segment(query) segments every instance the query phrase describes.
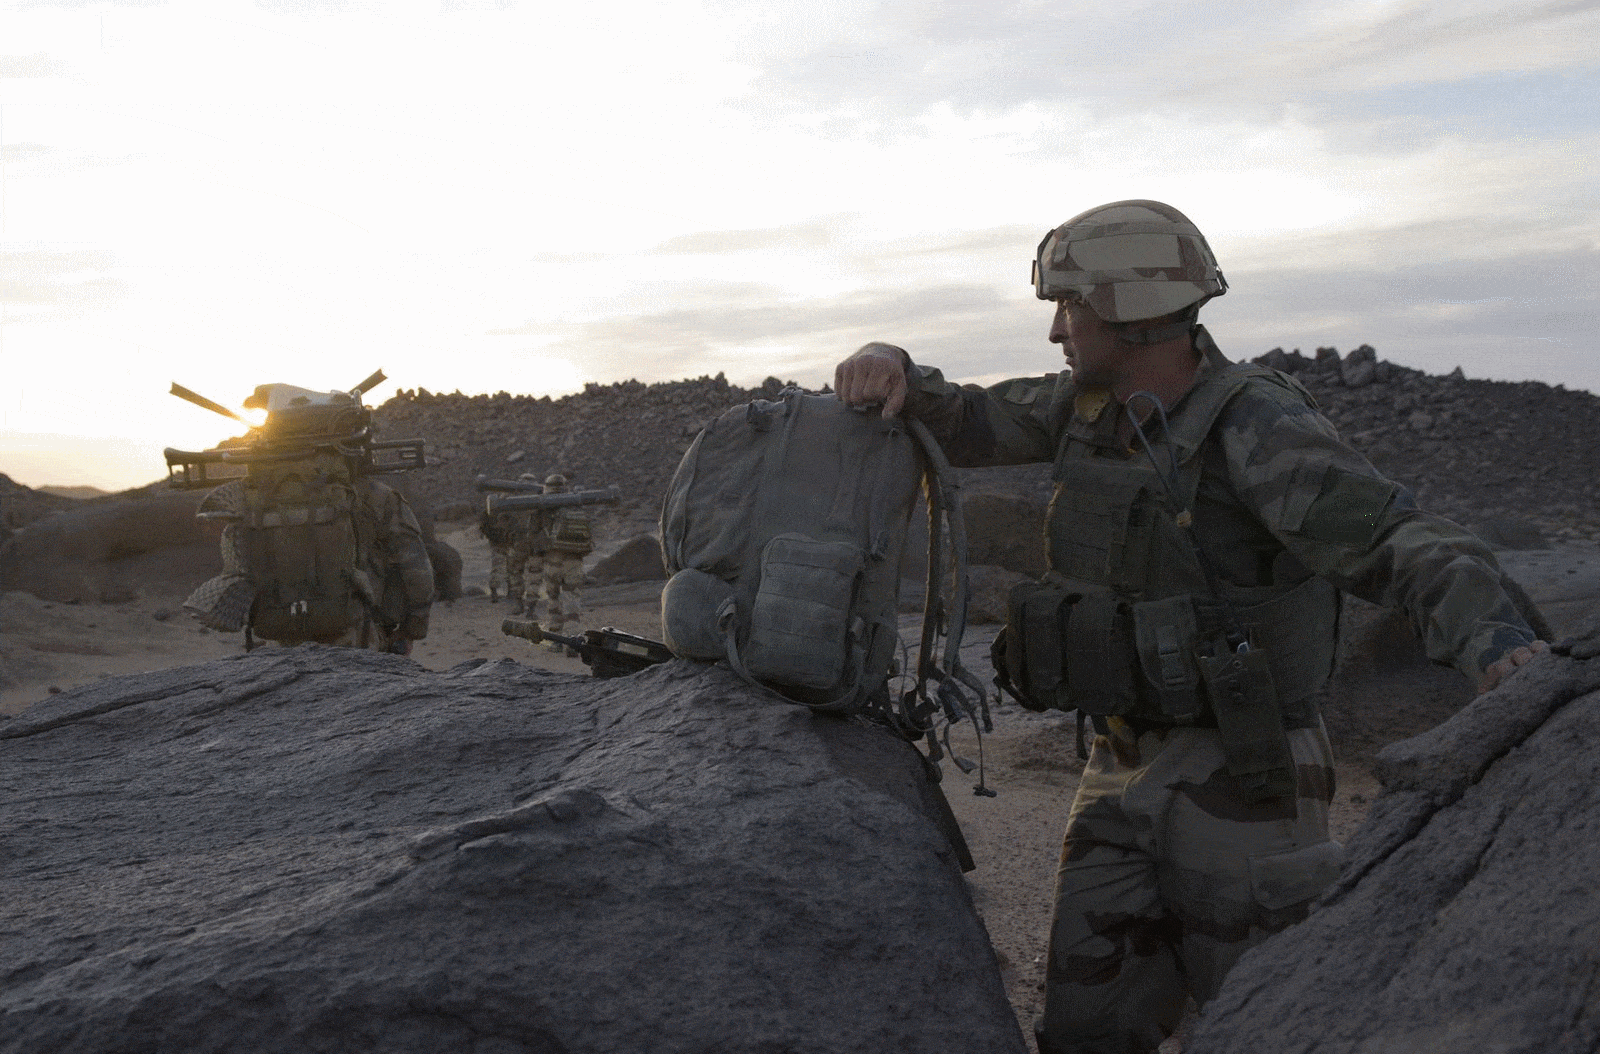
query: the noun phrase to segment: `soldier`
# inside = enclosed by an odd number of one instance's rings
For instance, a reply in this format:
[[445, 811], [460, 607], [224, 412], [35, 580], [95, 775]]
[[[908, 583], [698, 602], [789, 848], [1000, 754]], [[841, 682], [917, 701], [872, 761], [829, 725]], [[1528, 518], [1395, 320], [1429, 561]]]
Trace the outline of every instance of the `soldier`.
[[[306, 641], [410, 654], [413, 642], [427, 637], [434, 593], [434, 575], [417, 519], [401, 493], [384, 483], [361, 475], [349, 482], [351, 535], [350, 574], [317, 575], [344, 557], [322, 560], [308, 558], [319, 550], [334, 554], [344, 547], [337, 542], [324, 547], [313, 537], [291, 539], [287, 547], [274, 544], [267, 530], [251, 522], [273, 517], [273, 509], [252, 499], [247, 480], [226, 483], [207, 494], [197, 510], [197, 520], [221, 524], [222, 573], [202, 585], [183, 604], [204, 626], [225, 631], [245, 629], [248, 649], [256, 636], [290, 645]], [[293, 578], [295, 591], [309, 595], [313, 606], [322, 598], [337, 613], [300, 626], [294, 618], [284, 618], [272, 601], [286, 578]], [[332, 532], [337, 528], [324, 522], [312, 528]], [[341, 597], [344, 582], [355, 587]]]
[[1044, 1011], [1036, 1032], [1040, 1053], [1153, 1051], [1178, 1023], [1188, 994], [1203, 1006], [1244, 950], [1305, 916], [1311, 902], [1339, 872], [1344, 851], [1327, 836], [1334, 759], [1312, 695], [1333, 668], [1339, 590], [1407, 611], [1435, 661], [1451, 662], [1485, 691], [1545, 648], [1506, 594], [1491, 551], [1462, 528], [1418, 509], [1409, 491], [1380, 476], [1363, 456], [1342, 442], [1304, 389], [1287, 374], [1227, 360], [1197, 318], [1200, 306], [1227, 288], [1204, 236], [1176, 209], [1154, 201], [1121, 201], [1086, 211], [1044, 236], [1033, 266], [1036, 295], [1056, 305], [1049, 339], [1063, 347], [1067, 372], [960, 388], [895, 346], [873, 343], [839, 365], [834, 386], [843, 401], [925, 421], [955, 464], [970, 466], [1052, 461], [1057, 485], [1045, 528], [1049, 572], [1042, 583], [1013, 594], [1013, 614], [996, 661], [1033, 706], [1075, 710], [1094, 719], [1094, 746], [1069, 815], [1057, 878]]
[[490, 546], [490, 567], [488, 587], [490, 603], [497, 603], [500, 595], [510, 595], [507, 587], [508, 558], [511, 536], [511, 517], [503, 514], [495, 515], [484, 511], [480, 517], [479, 530]]
[[[206, 627], [227, 631], [244, 630], [247, 650], [257, 637], [285, 644], [313, 642], [410, 654], [412, 642], [427, 636], [435, 579], [418, 521], [400, 492], [372, 478], [371, 419], [359, 396], [383, 378], [380, 371], [353, 392], [315, 392], [285, 384], [260, 385], [243, 406], [268, 412], [266, 421], [248, 436], [223, 441], [215, 458], [168, 450], [169, 464], [184, 464], [191, 459], [226, 463], [230, 455], [245, 467], [244, 477], [212, 489], [196, 511], [201, 522], [221, 523], [222, 574], [204, 583], [183, 604]], [[232, 413], [188, 392], [185, 397], [233, 417]]]
[[[546, 549], [543, 561], [543, 597], [546, 608], [546, 628], [559, 634], [570, 622], [574, 632], [582, 610], [580, 589], [583, 584], [583, 560], [592, 550], [592, 520], [583, 506], [565, 506], [544, 511]], [[545, 494], [566, 493], [567, 478], [554, 472], [544, 482]]]
[[[548, 541], [546, 532], [545, 515], [541, 510], [523, 513], [513, 513], [502, 517], [507, 525], [506, 572], [508, 583], [508, 596], [512, 601], [511, 615], [519, 615], [533, 608], [536, 604]], [[532, 473], [521, 473], [518, 482], [538, 483], [538, 477]]]

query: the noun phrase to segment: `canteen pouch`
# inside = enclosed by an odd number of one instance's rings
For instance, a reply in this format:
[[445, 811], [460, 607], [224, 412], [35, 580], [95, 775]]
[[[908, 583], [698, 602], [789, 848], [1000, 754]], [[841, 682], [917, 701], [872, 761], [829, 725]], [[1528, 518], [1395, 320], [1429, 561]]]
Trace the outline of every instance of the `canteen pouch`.
[[748, 640], [742, 657], [746, 670], [758, 680], [796, 688], [833, 689], [853, 681], [857, 671], [852, 668], [852, 642], [860, 637], [860, 627], [851, 627], [851, 613], [866, 559], [860, 547], [844, 542], [821, 542], [796, 534], [781, 534], [772, 538], [762, 552], [760, 580], [751, 611]]
[[1292, 802], [1297, 792], [1295, 765], [1279, 711], [1269, 655], [1263, 648], [1243, 652], [1223, 651], [1215, 655], [1198, 657], [1197, 662], [1217, 723], [1228, 772], [1236, 781], [1243, 797], [1250, 803], [1287, 796]]
[[661, 596], [661, 621], [663, 641], [675, 656], [702, 661], [717, 661], [725, 658], [725, 642], [718, 625], [719, 612], [724, 604], [730, 602], [735, 590], [733, 584], [706, 572], [687, 567], [673, 575], [664, 586]]

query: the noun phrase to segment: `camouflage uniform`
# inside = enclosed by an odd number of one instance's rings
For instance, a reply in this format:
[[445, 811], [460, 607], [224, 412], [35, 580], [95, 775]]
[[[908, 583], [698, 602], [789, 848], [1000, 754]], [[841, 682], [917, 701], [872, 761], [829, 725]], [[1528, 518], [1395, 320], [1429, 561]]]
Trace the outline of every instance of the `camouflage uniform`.
[[530, 613], [537, 602], [540, 579], [545, 568], [547, 540], [544, 529], [544, 519], [541, 512], [534, 511], [513, 516], [506, 553], [507, 595], [513, 602], [515, 612], [520, 612], [525, 604]]
[[[1333, 793], [1332, 751], [1309, 694], [1331, 665], [1335, 597], [1309, 602], [1328, 640], [1308, 642], [1314, 660], [1287, 672], [1304, 682], [1280, 696], [1294, 794], [1251, 795], [1230, 769], [1213, 710], [1181, 723], [1153, 713], [1097, 719], [1093, 751], [1069, 817], [1059, 868], [1040, 1044], [1041, 1053], [1151, 1051], [1176, 1025], [1188, 994], [1204, 1005], [1242, 951], [1304, 916], [1315, 896], [1340, 871], [1343, 850], [1327, 836], [1327, 809]], [[1196, 450], [1176, 454], [1194, 472], [1193, 536], [1208, 554], [1224, 596], [1278, 595], [1324, 581], [1371, 602], [1403, 608], [1420, 630], [1428, 655], [1478, 679], [1490, 664], [1535, 637], [1499, 584], [1501, 574], [1489, 550], [1463, 528], [1417, 509], [1409, 492], [1378, 475], [1364, 457], [1344, 443], [1294, 379], [1258, 367], [1228, 363], [1202, 326], [1190, 331], [1203, 359], [1194, 388], [1168, 414], [1173, 437], [1180, 435], [1207, 382], [1242, 384], [1221, 406]], [[1163, 516], [1160, 490], [1108, 511], [1059, 483], [1097, 469], [1147, 465], [1142, 449], [1125, 446], [1116, 429], [1126, 410], [1103, 390], [1078, 391], [1069, 374], [1009, 380], [985, 389], [956, 387], [909, 359], [907, 413], [928, 423], [953, 463], [962, 467], [1055, 461], [1058, 487], [1048, 515], [1045, 540], [1051, 575], [1073, 578], [1075, 568], [1114, 563], [1119, 553], [1083, 550], [1084, 535], [1115, 537], [1142, 515]], [[1121, 554], [1148, 576], [1160, 576], [1184, 557], [1181, 543], [1144, 554]], [[1140, 652], [1128, 661], [1127, 681], [1151, 695], [1149, 665]], [[1150, 423], [1158, 464], [1168, 464], [1159, 424]], [[1084, 518], [1121, 519], [1116, 531]]]
[[[371, 542], [358, 556], [355, 580], [370, 594], [346, 631], [322, 643], [384, 651], [399, 643], [426, 638], [434, 595], [434, 575], [419, 525], [412, 510], [397, 490], [373, 479], [361, 478], [353, 482], [357, 536]], [[217, 488], [206, 496], [196, 514], [201, 521], [222, 523], [222, 573], [200, 586], [183, 605], [205, 626], [233, 633], [245, 627], [257, 588], [250, 578], [241, 531], [245, 505], [242, 483], [233, 482]]]
[[584, 583], [583, 555], [552, 550], [543, 555], [543, 599], [546, 609], [546, 619], [541, 623], [550, 631], [560, 633], [569, 622], [576, 626], [582, 615], [582, 599], [579, 591]]
[[511, 518], [505, 515], [491, 515], [486, 512], [480, 517], [479, 529], [484, 538], [490, 543], [490, 568], [488, 584], [491, 600], [500, 595], [507, 595], [507, 555], [509, 546]]

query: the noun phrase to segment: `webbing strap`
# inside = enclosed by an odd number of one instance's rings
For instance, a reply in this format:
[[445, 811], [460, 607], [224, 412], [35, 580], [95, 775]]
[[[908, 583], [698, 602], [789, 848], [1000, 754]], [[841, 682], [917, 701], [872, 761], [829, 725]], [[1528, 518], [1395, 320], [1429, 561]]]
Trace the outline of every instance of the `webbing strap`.
[[726, 656], [730, 666], [743, 680], [764, 693], [783, 702], [806, 707], [813, 710], [848, 712], [854, 710], [862, 695], [859, 669], [852, 679], [852, 686], [836, 698], [819, 703], [811, 703], [791, 698], [757, 679], [751, 675], [739, 653], [735, 616], [737, 610], [732, 597], [724, 601], [717, 614], [718, 625], [723, 635]]

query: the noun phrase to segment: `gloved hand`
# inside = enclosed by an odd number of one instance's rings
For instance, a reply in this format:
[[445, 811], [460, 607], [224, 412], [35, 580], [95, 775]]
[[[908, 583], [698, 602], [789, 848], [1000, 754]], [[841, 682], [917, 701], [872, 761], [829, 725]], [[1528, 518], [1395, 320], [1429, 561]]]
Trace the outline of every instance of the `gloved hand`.
[[390, 643], [387, 650], [392, 653], [408, 657], [412, 650], [412, 641], [406, 638], [397, 638]]

